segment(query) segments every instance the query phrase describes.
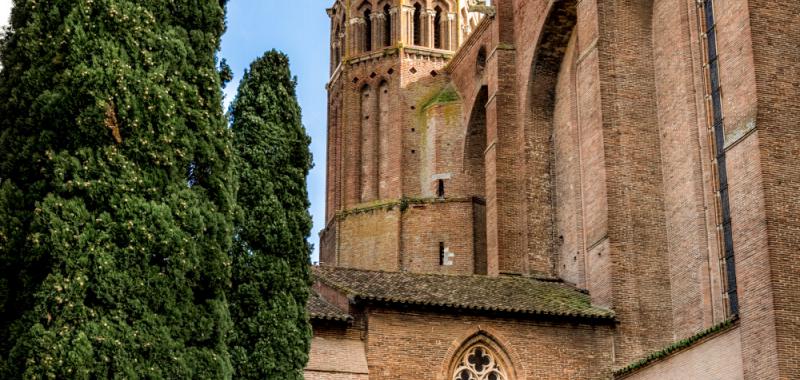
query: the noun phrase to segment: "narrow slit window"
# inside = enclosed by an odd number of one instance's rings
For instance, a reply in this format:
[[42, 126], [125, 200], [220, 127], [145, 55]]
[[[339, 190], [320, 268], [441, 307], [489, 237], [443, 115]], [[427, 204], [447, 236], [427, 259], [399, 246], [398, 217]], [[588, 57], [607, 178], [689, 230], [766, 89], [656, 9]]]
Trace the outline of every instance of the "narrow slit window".
[[442, 200], [445, 196], [445, 192], [444, 181], [443, 179], [439, 179], [438, 181], [437, 190], [437, 194], [438, 198], [442, 198]]
[[442, 266], [444, 265], [445, 257], [445, 246], [444, 242], [439, 242], [439, 265]]

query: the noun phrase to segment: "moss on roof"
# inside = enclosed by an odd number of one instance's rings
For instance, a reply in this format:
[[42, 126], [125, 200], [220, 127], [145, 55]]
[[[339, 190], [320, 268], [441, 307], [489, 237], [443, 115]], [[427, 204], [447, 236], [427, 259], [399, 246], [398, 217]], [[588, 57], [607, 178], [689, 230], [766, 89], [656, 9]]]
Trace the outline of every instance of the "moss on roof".
[[373, 302], [387, 304], [401, 304], [529, 315], [550, 316], [613, 321], [615, 316], [612, 311], [590, 305], [590, 296], [576, 288], [560, 282], [548, 281], [520, 276], [498, 276], [426, 274], [403, 272], [388, 272], [317, 266], [312, 269], [316, 279], [343, 293], [356, 302]]
[[323, 320], [343, 322], [348, 322], [354, 319], [350, 315], [323, 299], [317, 292], [312, 290], [308, 300], [306, 308], [309, 314], [309, 317], [313, 320]]

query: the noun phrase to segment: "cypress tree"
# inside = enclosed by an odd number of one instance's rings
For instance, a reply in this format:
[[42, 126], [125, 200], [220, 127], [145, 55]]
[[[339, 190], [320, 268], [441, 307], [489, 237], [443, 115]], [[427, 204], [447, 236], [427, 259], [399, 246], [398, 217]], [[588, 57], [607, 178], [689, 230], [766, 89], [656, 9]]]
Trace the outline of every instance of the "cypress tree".
[[233, 285], [229, 297], [231, 314], [235, 327], [230, 343], [236, 378], [247, 379], [302, 379], [310, 345], [311, 332], [305, 309], [310, 280], [308, 236], [312, 226], [306, 187], [306, 177], [312, 164], [308, 137], [301, 122], [301, 113], [295, 94], [296, 81], [290, 74], [288, 58], [282, 53], [271, 51], [252, 63], [241, 81], [237, 96], [231, 107], [232, 126], [237, 161], [236, 165], [240, 187], [237, 198], [240, 211], [236, 224], [232, 261]]
[[231, 325], [225, 294], [230, 281], [230, 251], [235, 204], [231, 136], [222, 112], [220, 82], [215, 57], [224, 27], [225, 0], [105, 0], [17, 1], [12, 12], [11, 25], [0, 45], [0, 207], [0, 378], [59, 378], [70, 379], [119, 378], [230, 379], [232, 368], [226, 342]]

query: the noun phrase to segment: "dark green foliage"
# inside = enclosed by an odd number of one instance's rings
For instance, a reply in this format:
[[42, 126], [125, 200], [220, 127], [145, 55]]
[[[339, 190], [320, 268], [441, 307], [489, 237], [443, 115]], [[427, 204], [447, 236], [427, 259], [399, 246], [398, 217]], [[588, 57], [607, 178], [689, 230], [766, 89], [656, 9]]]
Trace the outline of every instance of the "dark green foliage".
[[240, 186], [237, 199], [241, 212], [236, 224], [233, 253], [233, 286], [229, 297], [231, 314], [235, 327], [230, 343], [236, 379], [303, 379], [302, 371], [307, 361], [311, 332], [305, 309], [310, 279], [309, 264], [310, 247], [306, 241], [311, 229], [311, 218], [307, 211], [309, 204], [306, 189], [306, 177], [311, 166], [310, 141], [301, 123], [301, 115], [295, 93], [295, 80], [291, 77], [287, 56], [272, 50], [251, 64], [249, 71], [245, 73], [231, 108], [232, 125]]
[[12, 27], [2, 42], [2, 71], [0, 75], [0, 322], [0, 378], [118, 379], [230, 379], [232, 368], [226, 342], [231, 323], [224, 293], [230, 281], [230, 248], [234, 210], [231, 138], [221, 111], [220, 77], [214, 59], [224, 27], [224, 0], [16, 0], [12, 15]]

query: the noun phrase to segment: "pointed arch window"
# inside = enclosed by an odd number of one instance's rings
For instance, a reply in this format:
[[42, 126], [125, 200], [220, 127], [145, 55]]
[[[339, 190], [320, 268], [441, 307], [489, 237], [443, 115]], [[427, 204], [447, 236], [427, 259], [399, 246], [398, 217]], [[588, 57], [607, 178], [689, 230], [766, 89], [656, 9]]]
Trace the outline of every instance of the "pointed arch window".
[[384, 19], [384, 40], [383, 42], [384, 46], [391, 46], [392, 42], [392, 28], [391, 9], [390, 5], [386, 4], [383, 9]]
[[490, 349], [486, 346], [481, 344], [476, 344], [464, 352], [458, 362], [453, 375], [452, 380], [509, 380], [506, 370], [499, 361], [497, 355]]
[[421, 18], [422, 10], [422, 6], [417, 2], [414, 6], [413, 21], [413, 43], [418, 46], [422, 45], [422, 35], [421, 30], [422, 22]]
[[442, 49], [442, 9], [438, 6], [434, 9], [435, 13], [433, 22], [434, 34], [434, 48], [438, 49]]

